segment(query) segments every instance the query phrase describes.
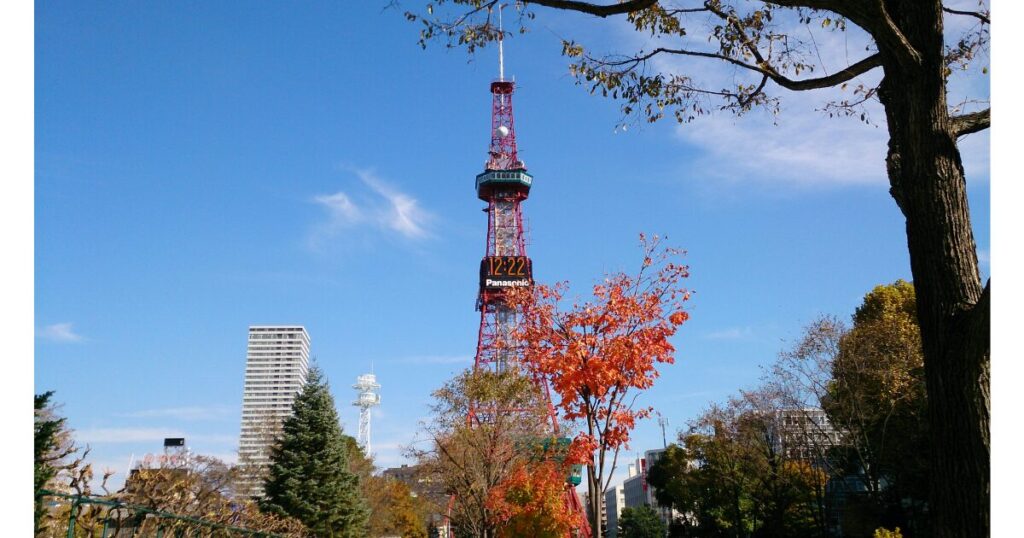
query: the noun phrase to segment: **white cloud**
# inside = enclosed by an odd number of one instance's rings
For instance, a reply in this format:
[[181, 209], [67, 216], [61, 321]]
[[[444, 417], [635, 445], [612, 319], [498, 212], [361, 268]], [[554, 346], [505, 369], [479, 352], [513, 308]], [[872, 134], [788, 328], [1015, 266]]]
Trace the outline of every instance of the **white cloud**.
[[75, 430], [74, 437], [81, 443], [97, 444], [106, 443], [123, 443], [157, 441], [169, 437], [180, 437], [180, 431], [158, 428], [96, 428], [92, 429]]
[[752, 337], [753, 333], [752, 329], [749, 327], [738, 328], [740, 327], [735, 327], [709, 333], [706, 336], [707, 339], [718, 340], [735, 340], [748, 338]]
[[309, 238], [309, 245], [315, 248], [324, 241], [337, 236], [345, 230], [360, 227], [397, 235], [403, 238], [417, 240], [431, 237], [430, 226], [435, 219], [434, 215], [423, 207], [416, 198], [379, 178], [370, 170], [353, 170], [363, 186], [350, 193], [342, 191], [314, 196], [313, 201], [327, 210], [327, 220], [314, 227]]
[[83, 340], [82, 336], [73, 331], [73, 323], [69, 322], [51, 324], [38, 330], [38, 336], [50, 340], [58, 342], [78, 342]]
[[378, 211], [377, 218], [382, 225], [410, 238], [421, 238], [429, 235], [425, 227], [434, 217], [421, 208], [417, 200], [387, 184], [368, 171], [360, 171], [356, 173], [362, 182], [368, 186], [378, 195], [386, 200], [388, 205], [386, 211]]
[[188, 434], [177, 429], [169, 428], [154, 427], [150, 428], [97, 428], [77, 430], [73, 433], [77, 442], [84, 444], [110, 444], [129, 443], [162, 442], [163, 438], [184, 437], [187, 442], [218, 443], [230, 444], [237, 443], [237, 436], [210, 434]]
[[690, 175], [704, 179], [737, 182], [767, 182], [792, 186], [834, 185], [849, 184], [882, 185], [887, 183], [884, 161], [886, 149], [885, 131], [850, 119], [823, 119], [812, 109], [795, 107], [781, 115], [775, 125], [770, 118], [751, 116], [740, 118], [720, 116], [677, 127], [677, 134], [689, 144], [699, 148], [701, 156], [690, 163]]
[[332, 222], [335, 226], [342, 226], [359, 222], [363, 217], [362, 213], [359, 208], [355, 206], [348, 196], [342, 192], [340, 192], [330, 195], [321, 195], [314, 197], [314, 201], [326, 207], [330, 215]]
[[228, 406], [210, 406], [208, 407], [196, 406], [150, 409], [115, 414], [115, 416], [130, 418], [171, 418], [185, 421], [206, 420], [213, 420], [222, 418], [231, 415], [235, 408]]

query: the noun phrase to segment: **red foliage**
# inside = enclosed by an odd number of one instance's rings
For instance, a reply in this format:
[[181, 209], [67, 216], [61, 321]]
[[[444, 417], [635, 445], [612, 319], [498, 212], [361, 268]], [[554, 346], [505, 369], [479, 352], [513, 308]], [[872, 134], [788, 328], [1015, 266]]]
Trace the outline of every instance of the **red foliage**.
[[566, 494], [572, 494], [566, 481], [570, 464], [548, 460], [539, 462], [525, 462], [517, 466], [503, 482], [489, 492], [487, 503], [500, 537], [519, 537], [523, 536], [561, 538], [569, 535], [571, 530], [583, 525], [582, 514], [574, 513], [565, 499]]
[[669, 261], [682, 251], [662, 247], [657, 236], [650, 240], [641, 235], [644, 258], [637, 275], [621, 273], [608, 276], [603, 283], [593, 286], [593, 300], [574, 303], [567, 311], [559, 308], [567, 286], [563, 283], [553, 287], [537, 286], [533, 291], [519, 290], [510, 293], [510, 301], [524, 313], [517, 333], [525, 345], [523, 364], [547, 381], [559, 398], [557, 406], [565, 420], [585, 422], [587, 429], [584, 433], [593, 448], [601, 451], [618, 449], [627, 443], [637, 420], [649, 416], [651, 408], [633, 409], [631, 391], [648, 389], [658, 376], [656, 365], [662, 363], [672, 364], [674, 351], [669, 339], [688, 318], [682, 304], [691, 296], [682, 285], [682, 279], [688, 277], [688, 267]]

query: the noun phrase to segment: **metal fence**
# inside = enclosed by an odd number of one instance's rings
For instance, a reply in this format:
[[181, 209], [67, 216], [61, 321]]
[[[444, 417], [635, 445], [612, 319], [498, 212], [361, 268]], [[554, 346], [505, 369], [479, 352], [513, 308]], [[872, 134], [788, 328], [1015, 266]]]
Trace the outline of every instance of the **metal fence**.
[[178, 538], [231, 538], [242, 537], [265, 538], [285, 538], [281, 535], [248, 529], [189, 516], [160, 511], [143, 506], [128, 504], [108, 499], [40, 490], [36, 495], [48, 508], [45, 519], [45, 529], [36, 534], [47, 538], [125, 538], [133, 537]]

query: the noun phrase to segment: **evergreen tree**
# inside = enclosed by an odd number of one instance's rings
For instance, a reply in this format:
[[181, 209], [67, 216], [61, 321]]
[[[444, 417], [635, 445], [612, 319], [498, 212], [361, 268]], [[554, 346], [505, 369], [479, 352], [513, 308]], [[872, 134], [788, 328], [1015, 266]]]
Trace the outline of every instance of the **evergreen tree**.
[[35, 395], [34, 404], [35, 415], [34, 426], [34, 483], [36, 492], [41, 489], [56, 475], [56, 470], [47, 457], [58, 445], [58, 434], [63, 430], [66, 419], [54, 417], [48, 411], [50, 407], [49, 401], [54, 391], [49, 391], [39, 395]]
[[626, 538], [663, 538], [666, 533], [665, 525], [661, 520], [656, 511], [649, 506], [645, 505], [637, 507], [626, 508], [622, 511], [619, 521], [619, 536]]
[[34, 496], [35, 500], [34, 517], [34, 531], [39, 532], [42, 519], [47, 510], [38, 491], [47, 487], [57, 476], [60, 471], [65, 468], [64, 459], [76, 451], [65, 423], [65, 418], [57, 416], [53, 405], [50, 400], [54, 392], [49, 391], [34, 396]]
[[261, 506], [268, 512], [291, 516], [303, 522], [315, 536], [335, 538], [361, 537], [365, 535], [368, 511], [360, 492], [358, 476], [349, 470], [348, 451], [333, 399], [322, 371], [315, 366], [310, 369], [306, 384], [293, 403], [293, 414], [284, 422], [282, 436], [271, 452], [271, 464], [265, 486], [265, 496]]

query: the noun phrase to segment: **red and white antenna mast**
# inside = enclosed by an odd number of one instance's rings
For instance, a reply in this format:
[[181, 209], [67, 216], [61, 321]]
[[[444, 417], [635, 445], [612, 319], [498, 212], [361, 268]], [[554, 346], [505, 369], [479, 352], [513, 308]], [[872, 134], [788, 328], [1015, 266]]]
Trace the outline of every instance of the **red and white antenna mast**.
[[501, 26], [501, 8], [499, 8], [499, 36], [498, 40], [499, 56], [499, 78], [490, 85], [492, 96], [492, 112], [491, 141], [488, 160], [485, 169], [490, 170], [525, 169], [525, 165], [518, 159], [512, 103], [512, 95], [514, 91], [514, 81], [505, 81], [504, 74], [503, 41], [503, 30]]
[[499, 81], [504, 81], [504, 72], [503, 49], [503, 38], [502, 15], [504, 4], [500, 6], [498, 11], [499, 27], [498, 47], [499, 53]]

